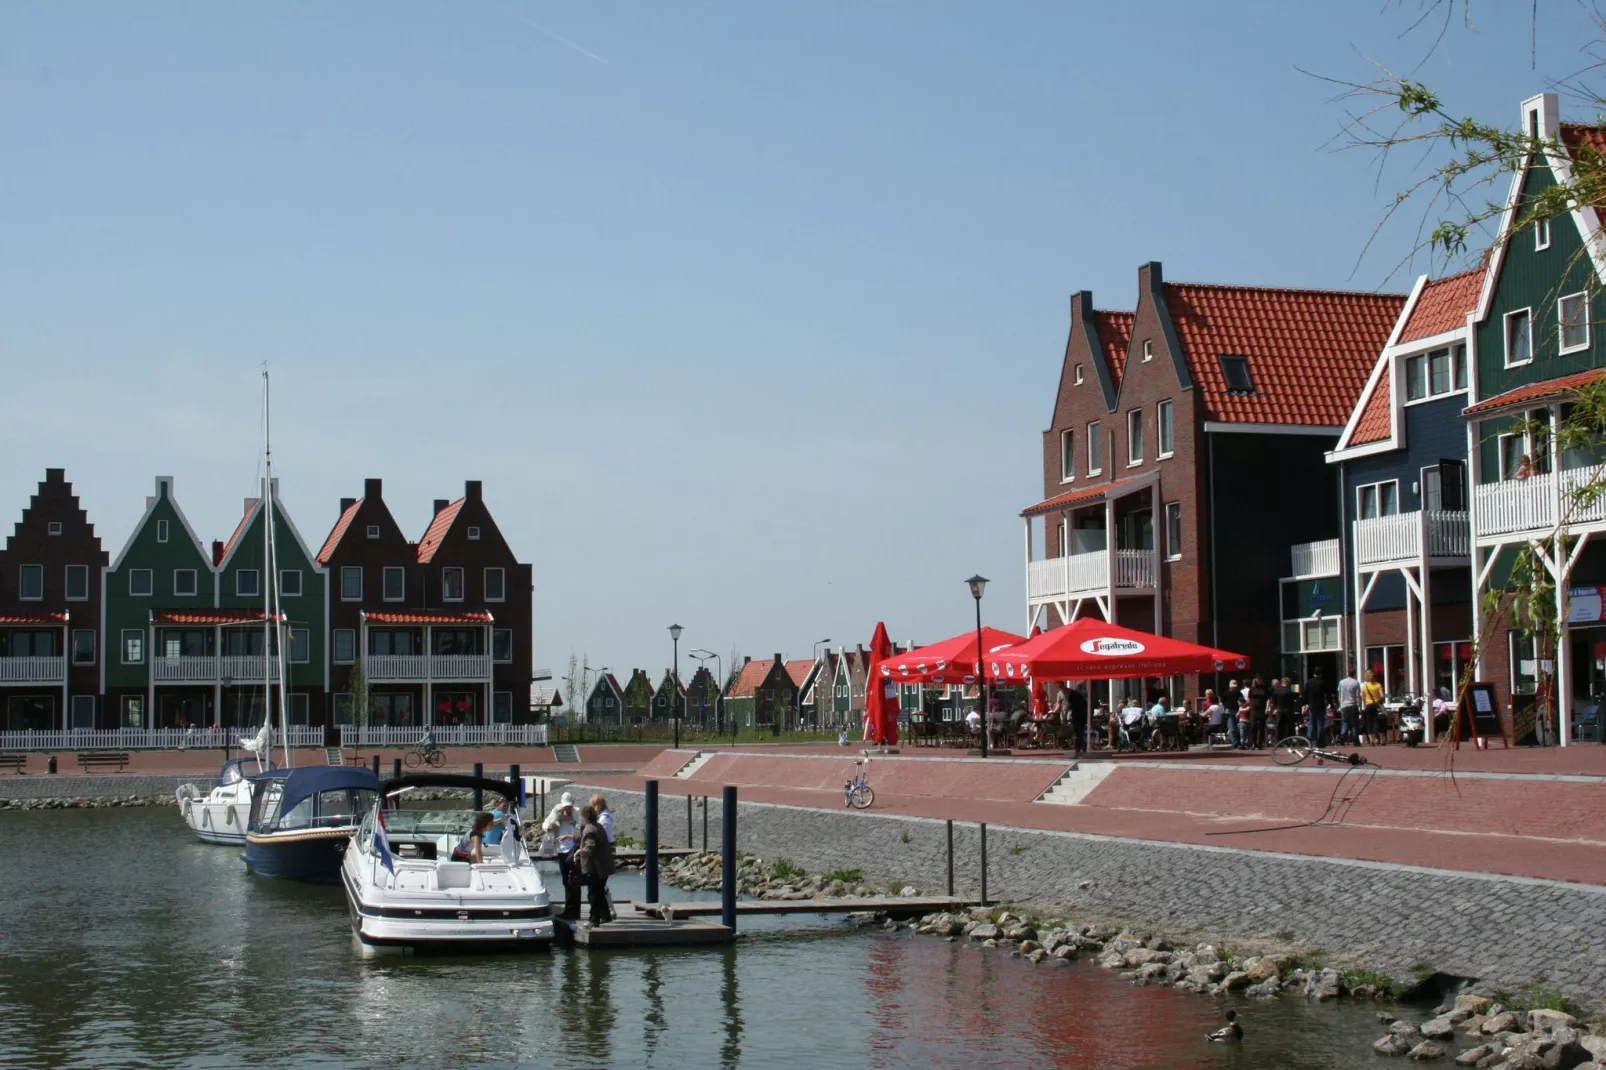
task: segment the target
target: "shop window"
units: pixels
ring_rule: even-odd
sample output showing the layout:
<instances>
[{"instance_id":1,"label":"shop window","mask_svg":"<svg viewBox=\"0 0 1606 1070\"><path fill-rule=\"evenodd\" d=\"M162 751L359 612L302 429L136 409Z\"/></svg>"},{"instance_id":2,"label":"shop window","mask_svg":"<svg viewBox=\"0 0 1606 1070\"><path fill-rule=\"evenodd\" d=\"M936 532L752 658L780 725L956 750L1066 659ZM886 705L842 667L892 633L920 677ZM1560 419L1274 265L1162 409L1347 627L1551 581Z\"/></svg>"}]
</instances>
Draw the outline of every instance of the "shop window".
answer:
<instances>
[{"instance_id":1,"label":"shop window","mask_svg":"<svg viewBox=\"0 0 1606 1070\"><path fill-rule=\"evenodd\" d=\"M1522 635L1514 631L1509 634L1510 654L1510 672L1511 690L1513 694L1536 694L1539 671L1541 666L1538 656L1537 637Z\"/></svg>"}]
</instances>

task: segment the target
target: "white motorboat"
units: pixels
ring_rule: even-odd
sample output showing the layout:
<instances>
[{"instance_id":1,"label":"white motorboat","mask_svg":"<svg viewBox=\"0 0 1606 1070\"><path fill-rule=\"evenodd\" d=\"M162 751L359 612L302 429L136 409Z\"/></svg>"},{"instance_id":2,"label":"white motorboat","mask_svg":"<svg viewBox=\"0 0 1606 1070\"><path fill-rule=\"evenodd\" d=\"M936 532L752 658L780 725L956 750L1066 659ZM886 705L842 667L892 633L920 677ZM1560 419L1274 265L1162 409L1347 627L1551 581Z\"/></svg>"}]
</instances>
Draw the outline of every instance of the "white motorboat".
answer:
<instances>
[{"instance_id":1,"label":"white motorboat","mask_svg":"<svg viewBox=\"0 0 1606 1070\"><path fill-rule=\"evenodd\" d=\"M378 799L349 843L340 869L353 927L362 944L377 948L463 950L549 947L554 937L553 906L533 858L526 854L517 825L504 836L504 844L485 845L481 864L451 860L451 849L471 827L474 812L463 805L429 804L435 808L400 809L397 804L409 791L448 788L478 790L517 803L518 784L453 774L421 773L407 775L382 783Z\"/></svg>"},{"instance_id":2,"label":"white motorboat","mask_svg":"<svg viewBox=\"0 0 1606 1070\"><path fill-rule=\"evenodd\" d=\"M200 785L182 784L175 793L181 814L186 823L203 842L238 845L244 843L251 804L253 785L245 765L250 758L234 758L225 762L213 786L204 794Z\"/></svg>"}]
</instances>

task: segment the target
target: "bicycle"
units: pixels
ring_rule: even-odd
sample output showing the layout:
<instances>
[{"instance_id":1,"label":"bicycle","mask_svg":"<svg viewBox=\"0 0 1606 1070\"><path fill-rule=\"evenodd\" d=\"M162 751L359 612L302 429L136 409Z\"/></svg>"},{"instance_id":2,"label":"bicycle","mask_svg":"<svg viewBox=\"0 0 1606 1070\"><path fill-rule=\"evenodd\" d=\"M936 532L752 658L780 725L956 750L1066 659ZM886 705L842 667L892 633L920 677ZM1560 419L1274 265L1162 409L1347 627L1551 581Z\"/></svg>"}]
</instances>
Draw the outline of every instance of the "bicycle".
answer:
<instances>
[{"instance_id":1,"label":"bicycle","mask_svg":"<svg viewBox=\"0 0 1606 1070\"><path fill-rule=\"evenodd\" d=\"M437 769L445 765L446 757L444 752L439 746L431 745L426 747L422 746L416 746L403 757L404 765L410 768L414 768L426 764Z\"/></svg>"},{"instance_id":2,"label":"bicycle","mask_svg":"<svg viewBox=\"0 0 1606 1070\"><path fill-rule=\"evenodd\" d=\"M1363 766L1371 764L1367 758L1355 752L1345 754L1316 747L1307 737L1300 735L1293 735L1280 740L1276 745L1273 752L1273 758L1276 763L1283 766L1297 765L1314 756L1318 765L1322 765L1325 760L1354 767Z\"/></svg>"},{"instance_id":3,"label":"bicycle","mask_svg":"<svg viewBox=\"0 0 1606 1070\"><path fill-rule=\"evenodd\" d=\"M845 785L845 806L860 809L870 808L874 800L874 793L868 782L868 769L866 760L854 763L861 768Z\"/></svg>"}]
</instances>

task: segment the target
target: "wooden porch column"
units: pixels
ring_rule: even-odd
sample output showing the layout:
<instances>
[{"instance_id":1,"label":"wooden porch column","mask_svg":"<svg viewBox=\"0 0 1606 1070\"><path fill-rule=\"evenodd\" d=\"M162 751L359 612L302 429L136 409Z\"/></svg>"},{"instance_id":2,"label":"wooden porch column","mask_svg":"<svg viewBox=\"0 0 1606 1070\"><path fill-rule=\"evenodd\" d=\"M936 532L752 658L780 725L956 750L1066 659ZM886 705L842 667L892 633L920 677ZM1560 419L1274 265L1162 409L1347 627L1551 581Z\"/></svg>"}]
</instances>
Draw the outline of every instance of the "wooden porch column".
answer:
<instances>
[{"instance_id":1,"label":"wooden porch column","mask_svg":"<svg viewBox=\"0 0 1606 1070\"><path fill-rule=\"evenodd\" d=\"M433 662L432 625L426 624L424 628L424 703L425 709L421 712L424 719L422 723L429 726L433 726Z\"/></svg>"},{"instance_id":2,"label":"wooden porch column","mask_svg":"<svg viewBox=\"0 0 1606 1070\"><path fill-rule=\"evenodd\" d=\"M154 619L154 611L151 611L148 618L148 640L145 661L147 676L147 705L145 715L145 728L150 729L155 727L154 722L156 715L154 697L155 636Z\"/></svg>"},{"instance_id":3,"label":"wooden porch column","mask_svg":"<svg viewBox=\"0 0 1606 1070\"><path fill-rule=\"evenodd\" d=\"M1033 598L1033 593L1031 589L1031 568L1033 549L1032 517L1029 515L1024 518L1024 539L1027 601L1027 614L1026 631L1029 635L1033 622L1034 613Z\"/></svg>"},{"instance_id":4,"label":"wooden porch column","mask_svg":"<svg viewBox=\"0 0 1606 1070\"><path fill-rule=\"evenodd\" d=\"M64 731L70 730L72 726L70 704L70 681L72 661L71 638L71 622L70 609L64 615L63 626L63 641L61 660L63 668L62 695L62 726Z\"/></svg>"},{"instance_id":5,"label":"wooden porch column","mask_svg":"<svg viewBox=\"0 0 1606 1070\"><path fill-rule=\"evenodd\" d=\"M214 727L221 727L222 669L223 645L221 641L221 624L214 624L214 663L215 667L214 700Z\"/></svg>"},{"instance_id":6,"label":"wooden porch column","mask_svg":"<svg viewBox=\"0 0 1606 1070\"><path fill-rule=\"evenodd\" d=\"M1117 591L1117 573L1116 568L1118 539L1115 524L1115 499L1106 492L1105 503L1106 533L1107 602L1106 621L1112 624L1117 623L1118 612ZM1109 700L1112 717L1115 713L1115 688L1118 680L1113 678L1109 680Z\"/></svg>"}]
</instances>

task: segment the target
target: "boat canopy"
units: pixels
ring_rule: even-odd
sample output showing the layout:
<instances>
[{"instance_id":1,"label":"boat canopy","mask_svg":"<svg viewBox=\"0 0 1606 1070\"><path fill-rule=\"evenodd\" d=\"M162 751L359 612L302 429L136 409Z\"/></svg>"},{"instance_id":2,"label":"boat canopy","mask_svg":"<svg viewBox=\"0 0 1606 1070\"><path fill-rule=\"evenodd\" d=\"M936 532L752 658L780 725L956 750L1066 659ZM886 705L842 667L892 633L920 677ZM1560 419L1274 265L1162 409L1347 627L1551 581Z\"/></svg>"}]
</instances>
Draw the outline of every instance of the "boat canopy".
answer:
<instances>
[{"instance_id":1,"label":"boat canopy","mask_svg":"<svg viewBox=\"0 0 1606 1070\"><path fill-rule=\"evenodd\" d=\"M372 791L378 787L378 780L372 770L365 767L311 767L286 770L278 769L266 771L255 778L260 785L275 780L283 780L282 796L279 801L279 813L287 814L300 802L321 792L345 789L364 789Z\"/></svg>"},{"instance_id":2,"label":"boat canopy","mask_svg":"<svg viewBox=\"0 0 1606 1070\"><path fill-rule=\"evenodd\" d=\"M248 772L244 767L247 762L254 763L254 758L234 758L225 762L216 781L216 787L223 787L235 784L247 778Z\"/></svg>"}]
</instances>

